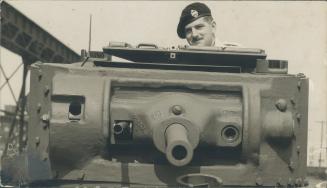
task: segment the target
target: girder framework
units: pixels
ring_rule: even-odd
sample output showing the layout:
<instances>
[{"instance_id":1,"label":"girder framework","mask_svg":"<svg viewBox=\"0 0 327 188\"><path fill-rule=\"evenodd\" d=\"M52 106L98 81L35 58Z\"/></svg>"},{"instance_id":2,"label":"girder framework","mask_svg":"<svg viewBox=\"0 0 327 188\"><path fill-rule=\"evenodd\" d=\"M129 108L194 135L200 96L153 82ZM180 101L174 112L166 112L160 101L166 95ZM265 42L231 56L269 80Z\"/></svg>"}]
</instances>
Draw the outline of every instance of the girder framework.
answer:
<instances>
[{"instance_id":1,"label":"girder framework","mask_svg":"<svg viewBox=\"0 0 327 188\"><path fill-rule=\"evenodd\" d=\"M64 63L68 63L75 62L80 60L80 56L49 33L41 27L20 12L8 3L8 2L4 1L1 4L1 46L2 46L20 55L24 58L29 60L29 62L33 62L39 60L43 62Z\"/></svg>"}]
</instances>

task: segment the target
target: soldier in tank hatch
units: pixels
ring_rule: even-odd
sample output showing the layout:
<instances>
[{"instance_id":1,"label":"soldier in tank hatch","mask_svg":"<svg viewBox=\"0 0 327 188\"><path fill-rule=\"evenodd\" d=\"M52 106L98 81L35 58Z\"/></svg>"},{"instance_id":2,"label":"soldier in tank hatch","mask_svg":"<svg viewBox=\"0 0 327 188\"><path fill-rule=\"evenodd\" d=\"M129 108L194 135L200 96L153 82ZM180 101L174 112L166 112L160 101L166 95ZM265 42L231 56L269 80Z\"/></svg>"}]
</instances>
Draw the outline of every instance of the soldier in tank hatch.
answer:
<instances>
[{"instance_id":1,"label":"soldier in tank hatch","mask_svg":"<svg viewBox=\"0 0 327 188\"><path fill-rule=\"evenodd\" d=\"M177 27L177 33L180 38L186 39L190 46L216 46L220 47L220 46L224 47L229 46L239 46L238 44L230 43L222 43L216 36L216 23L213 18L211 12L210 8L206 5L202 3L197 2L187 5L183 10L180 17L179 23Z\"/></svg>"}]
</instances>

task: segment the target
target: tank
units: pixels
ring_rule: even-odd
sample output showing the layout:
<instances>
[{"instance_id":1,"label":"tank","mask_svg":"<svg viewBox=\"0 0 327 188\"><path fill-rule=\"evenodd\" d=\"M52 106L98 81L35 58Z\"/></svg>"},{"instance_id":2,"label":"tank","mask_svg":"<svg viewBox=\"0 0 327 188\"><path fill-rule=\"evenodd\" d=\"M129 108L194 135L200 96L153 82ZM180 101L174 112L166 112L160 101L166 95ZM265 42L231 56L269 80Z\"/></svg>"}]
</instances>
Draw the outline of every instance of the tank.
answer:
<instances>
[{"instance_id":1,"label":"tank","mask_svg":"<svg viewBox=\"0 0 327 188\"><path fill-rule=\"evenodd\" d=\"M64 187L79 185L88 186L109 187L302 187L306 185L306 163L308 116L308 79L302 74L292 75L287 72L287 60L267 60L265 51L260 49L228 47L201 47L180 46L168 48L161 48L151 44L141 44L134 47L126 43L114 42L103 48L101 52L82 52L83 62L71 64L58 64L38 62L30 67L31 73L28 115L27 149L14 158L3 157L2 181L10 184L45 187L57 186ZM114 57L122 58L116 61Z\"/></svg>"}]
</instances>

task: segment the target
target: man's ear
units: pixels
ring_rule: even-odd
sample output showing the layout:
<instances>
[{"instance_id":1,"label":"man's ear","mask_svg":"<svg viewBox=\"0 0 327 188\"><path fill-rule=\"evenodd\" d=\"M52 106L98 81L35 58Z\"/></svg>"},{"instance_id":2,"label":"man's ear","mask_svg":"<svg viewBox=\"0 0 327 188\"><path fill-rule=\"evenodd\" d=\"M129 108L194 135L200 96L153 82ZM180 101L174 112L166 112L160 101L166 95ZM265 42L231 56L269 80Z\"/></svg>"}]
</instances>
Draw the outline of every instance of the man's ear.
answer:
<instances>
[{"instance_id":1,"label":"man's ear","mask_svg":"<svg viewBox=\"0 0 327 188\"><path fill-rule=\"evenodd\" d=\"M213 20L211 24L212 27L215 32L216 30L216 22Z\"/></svg>"}]
</instances>

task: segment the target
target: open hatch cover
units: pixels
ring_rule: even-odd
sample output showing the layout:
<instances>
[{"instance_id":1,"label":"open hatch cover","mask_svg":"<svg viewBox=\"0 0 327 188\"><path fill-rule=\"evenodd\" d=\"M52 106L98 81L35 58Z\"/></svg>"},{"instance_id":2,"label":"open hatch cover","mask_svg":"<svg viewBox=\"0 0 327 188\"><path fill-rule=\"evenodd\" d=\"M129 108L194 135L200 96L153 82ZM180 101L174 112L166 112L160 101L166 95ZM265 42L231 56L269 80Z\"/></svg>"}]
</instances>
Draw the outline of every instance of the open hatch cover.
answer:
<instances>
[{"instance_id":1,"label":"open hatch cover","mask_svg":"<svg viewBox=\"0 0 327 188\"><path fill-rule=\"evenodd\" d=\"M136 64L145 65L151 65L152 68L157 67L161 69L164 67L171 67L171 69L182 67L188 69L188 68L200 70L211 69L211 71L216 71L229 72L234 72L236 71L227 71L233 68L240 70L236 72L247 72L254 69L256 66L257 59L266 59L266 55L263 49L244 48L234 47L203 47L181 46L169 48L159 48L155 45L151 44L139 44L138 46L134 47L126 43L110 43L109 47L104 47L103 51L106 55L119 57L136 63L129 62L127 66L130 68L135 64L135 67L143 67ZM100 66L107 66L102 63L94 62ZM118 67L125 66L120 63ZM117 65L111 64L115 66Z\"/></svg>"}]
</instances>

